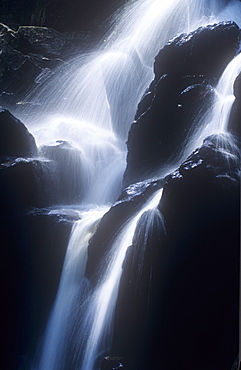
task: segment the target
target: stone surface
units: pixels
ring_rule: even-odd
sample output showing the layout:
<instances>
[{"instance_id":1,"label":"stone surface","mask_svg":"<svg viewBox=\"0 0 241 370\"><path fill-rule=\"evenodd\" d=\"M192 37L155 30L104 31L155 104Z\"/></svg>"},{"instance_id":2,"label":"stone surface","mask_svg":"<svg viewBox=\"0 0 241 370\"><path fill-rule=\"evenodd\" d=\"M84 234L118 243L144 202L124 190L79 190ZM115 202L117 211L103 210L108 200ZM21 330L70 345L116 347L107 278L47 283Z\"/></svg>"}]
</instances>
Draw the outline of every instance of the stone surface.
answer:
<instances>
[{"instance_id":1,"label":"stone surface","mask_svg":"<svg viewBox=\"0 0 241 370\"><path fill-rule=\"evenodd\" d=\"M1 369L28 369L32 367L39 340L43 333L56 293L71 229L74 221L78 219L78 215L64 214L48 209L33 209L29 214L17 207L15 203L11 209L9 203L5 209L1 197L0 202L1 210L0 214L1 250L0 276L2 305L1 310L1 332L0 341L2 350L0 365Z\"/></svg>"},{"instance_id":2,"label":"stone surface","mask_svg":"<svg viewBox=\"0 0 241 370\"><path fill-rule=\"evenodd\" d=\"M108 252L112 242L120 229L123 225L132 215L140 210L140 208L154 192L162 187L164 180L155 180L137 183L130 186L125 189L117 200L107 213L103 217L101 220L97 230L90 242L88 250L88 258L86 270L87 276L96 284L96 277L100 268L102 268L107 251Z\"/></svg>"},{"instance_id":3,"label":"stone surface","mask_svg":"<svg viewBox=\"0 0 241 370\"><path fill-rule=\"evenodd\" d=\"M230 369L238 350L239 293L240 187L240 140L228 135L213 135L205 139L202 146L193 152L179 168L167 177L164 187L162 199L158 207L162 215L162 219L156 212L144 215L138 224L133 242L126 255L117 303L115 325L113 352L118 353L124 357L130 369L134 367L143 370L150 368L174 369L185 363L185 369Z\"/></svg>"},{"instance_id":4,"label":"stone surface","mask_svg":"<svg viewBox=\"0 0 241 370\"><path fill-rule=\"evenodd\" d=\"M7 110L0 107L0 157L4 156L15 157L32 157L37 155L38 151L35 141L34 137L30 134L26 127L21 121L16 118Z\"/></svg>"},{"instance_id":5,"label":"stone surface","mask_svg":"<svg viewBox=\"0 0 241 370\"><path fill-rule=\"evenodd\" d=\"M156 58L154 67L155 77L138 107L135 121L131 127L127 143L128 149L126 171L124 177L124 185L126 185L165 171L170 166L174 167L182 154L182 147L187 137L191 136L193 128L198 125L198 118L212 102L214 96L210 83L216 83L227 64L234 56L238 46L240 31L236 24L229 22L219 24L198 29L190 34L179 36L164 46Z\"/></svg>"},{"instance_id":6,"label":"stone surface","mask_svg":"<svg viewBox=\"0 0 241 370\"><path fill-rule=\"evenodd\" d=\"M1 90L0 94L1 104L5 106L10 106L17 103L22 103L30 89L34 89L40 82L42 83L53 74L53 69L61 64L66 63L70 56L73 56L85 48L88 41L88 37L82 33L76 34L71 34L61 33L53 29L44 27L22 26L15 30L5 25L0 23L0 76Z\"/></svg>"},{"instance_id":7,"label":"stone surface","mask_svg":"<svg viewBox=\"0 0 241 370\"><path fill-rule=\"evenodd\" d=\"M234 84L234 90L235 100L230 114L230 118L228 128L230 131L238 135L238 136L241 140L241 73L237 78Z\"/></svg>"},{"instance_id":8,"label":"stone surface","mask_svg":"<svg viewBox=\"0 0 241 370\"><path fill-rule=\"evenodd\" d=\"M49 197L51 200L51 204L77 204L81 203L84 191L83 189L84 185L82 182L82 154L79 150L66 141L59 140L48 145L44 145L40 147L40 152L47 160L45 163L45 168L46 172L45 177L45 185L49 190Z\"/></svg>"},{"instance_id":9,"label":"stone surface","mask_svg":"<svg viewBox=\"0 0 241 370\"><path fill-rule=\"evenodd\" d=\"M121 358L110 356L103 358L103 360L101 366L101 370L113 370L124 369L124 367L122 363L123 361L123 359Z\"/></svg>"},{"instance_id":10,"label":"stone surface","mask_svg":"<svg viewBox=\"0 0 241 370\"><path fill-rule=\"evenodd\" d=\"M53 182L50 190L48 178L51 168L46 165L52 162L37 157L38 151L33 137L22 123L7 110L1 109L0 114L0 208L1 260L0 273L2 306L1 311L1 330L0 343L2 350L0 361L0 368L5 369L29 369L32 365L37 346L37 341L42 334L58 287L61 271L72 225L79 217L78 213L73 211L43 208L56 203L57 184ZM65 155L68 160L67 151L55 154L60 160ZM57 199L62 205L62 199ZM66 183L71 180L68 176ZM45 147L46 155L48 151ZM51 158L51 153L47 154Z\"/></svg>"},{"instance_id":11,"label":"stone surface","mask_svg":"<svg viewBox=\"0 0 241 370\"><path fill-rule=\"evenodd\" d=\"M96 33L100 32L102 28L106 29L103 24L106 19L112 15L115 10L126 2L125 0L118 0L114 3L110 0L105 0L101 1L97 0L82 1L74 0L70 1L66 0L22 0L11 2L11 4L6 0L2 0L0 6L0 21L16 27L19 25L30 25L52 27L60 31L67 31L90 30Z\"/></svg>"}]
</instances>

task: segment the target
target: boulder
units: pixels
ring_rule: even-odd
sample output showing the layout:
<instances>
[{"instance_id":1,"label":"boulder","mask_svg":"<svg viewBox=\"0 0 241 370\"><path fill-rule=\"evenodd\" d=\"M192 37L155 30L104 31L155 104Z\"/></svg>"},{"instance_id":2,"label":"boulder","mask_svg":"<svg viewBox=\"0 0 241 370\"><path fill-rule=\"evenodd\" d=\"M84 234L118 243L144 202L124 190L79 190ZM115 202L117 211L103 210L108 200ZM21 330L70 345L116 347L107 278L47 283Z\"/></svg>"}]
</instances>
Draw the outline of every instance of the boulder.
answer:
<instances>
[{"instance_id":1,"label":"boulder","mask_svg":"<svg viewBox=\"0 0 241 370\"><path fill-rule=\"evenodd\" d=\"M182 34L166 44L156 57L154 67L155 78L158 80L163 74L177 73L177 75L199 77L211 81L216 81L224 70L227 64L231 61L239 47L240 29L234 22L227 21L216 24L198 28L198 29L188 34Z\"/></svg>"},{"instance_id":2,"label":"boulder","mask_svg":"<svg viewBox=\"0 0 241 370\"><path fill-rule=\"evenodd\" d=\"M33 157L37 155L38 151L35 141L34 137L30 134L26 127L21 121L16 118L6 109L0 108L0 133L1 131L0 140L0 157Z\"/></svg>"},{"instance_id":3,"label":"boulder","mask_svg":"<svg viewBox=\"0 0 241 370\"><path fill-rule=\"evenodd\" d=\"M164 185L162 198L157 210L144 214L138 223L132 245L127 251L117 300L113 346L112 351L124 357L129 368L148 369L177 369L184 364L185 369L230 369L238 351L239 335L239 294L240 186L240 143L235 136L229 134L211 135L205 139L202 146L193 152L179 168L168 176Z\"/></svg>"},{"instance_id":4,"label":"boulder","mask_svg":"<svg viewBox=\"0 0 241 370\"><path fill-rule=\"evenodd\" d=\"M49 204L49 199L44 197L47 193L45 188L46 184L44 184L44 169L40 160L38 160L19 158L2 161L0 164L0 180L1 200L2 206L1 211L3 212L18 213L25 209L32 207L38 207Z\"/></svg>"},{"instance_id":5,"label":"boulder","mask_svg":"<svg viewBox=\"0 0 241 370\"><path fill-rule=\"evenodd\" d=\"M126 170L124 176L124 186L141 179L162 173L171 166L175 168L182 155L182 147L185 140L191 136L198 123L198 119L211 103L214 97L214 93L210 84L216 83L227 64L234 56L238 48L240 33L238 26L231 22L222 22L216 25L200 28L188 35L183 34L168 43L159 53L155 60L154 69L155 77L139 105L135 119L130 129L127 144L128 149Z\"/></svg>"}]
</instances>

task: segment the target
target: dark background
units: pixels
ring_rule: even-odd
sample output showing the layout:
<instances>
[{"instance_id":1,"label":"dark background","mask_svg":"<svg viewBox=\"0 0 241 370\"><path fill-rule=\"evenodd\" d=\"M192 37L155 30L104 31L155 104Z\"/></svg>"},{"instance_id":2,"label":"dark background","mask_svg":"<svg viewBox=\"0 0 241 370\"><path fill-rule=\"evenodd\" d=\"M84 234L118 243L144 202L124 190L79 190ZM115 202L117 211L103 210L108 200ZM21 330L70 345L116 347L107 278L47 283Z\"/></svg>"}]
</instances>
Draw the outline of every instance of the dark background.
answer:
<instances>
[{"instance_id":1,"label":"dark background","mask_svg":"<svg viewBox=\"0 0 241 370\"><path fill-rule=\"evenodd\" d=\"M74 0L1 0L0 3L0 22L4 23L12 27L16 28L20 25L28 25L50 27L62 32L71 31L98 31L103 25L106 20L122 5L128 1L128 0Z\"/></svg>"}]
</instances>

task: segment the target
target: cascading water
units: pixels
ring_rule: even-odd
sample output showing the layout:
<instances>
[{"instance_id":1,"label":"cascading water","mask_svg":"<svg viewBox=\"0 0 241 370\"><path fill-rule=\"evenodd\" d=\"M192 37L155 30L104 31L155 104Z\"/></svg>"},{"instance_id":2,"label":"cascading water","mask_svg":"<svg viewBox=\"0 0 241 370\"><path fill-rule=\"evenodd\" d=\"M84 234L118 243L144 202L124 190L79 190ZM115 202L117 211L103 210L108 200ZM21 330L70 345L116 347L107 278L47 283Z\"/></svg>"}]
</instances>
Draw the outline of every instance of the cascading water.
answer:
<instances>
[{"instance_id":1,"label":"cascading water","mask_svg":"<svg viewBox=\"0 0 241 370\"><path fill-rule=\"evenodd\" d=\"M235 80L241 71L241 53L238 53L228 65L224 71L216 87L214 87L215 95L215 99L211 107L207 108L205 112L197 120L195 131L194 135L187 141L184 149L182 157L184 158L190 153L202 144L203 140L210 135L215 134L226 133L228 128L228 124L231 110L235 99L233 92L233 87Z\"/></svg>"},{"instance_id":2,"label":"cascading water","mask_svg":"<svg viewBox=\"0 0 241 370\"><path fill-rule=\"evenodd\" d=\"M78 301L84 288L84 275L86 262L88 241L95 231L96 225L107 209L98 208L83 212L80 216L81 220L76 222L73 228L69 243L61 278L57 297L49 323L46 334L46 339L44 343L43 353L39 367L40 369L55 368L61 369L61 365L65 360L68 340L71 336L70 330L79 317L72 317L79 303Z\"/></svg>"},{"instance_id":3,"label":"cascading water","mask_svg":"<svg viewBox=\"0 0 241 370\"><path fill-rule=\"evenodd\" d=\"M200 137L196 137L195 142L195 146L197 143L201 144L203 139L209 135L215 133L225 133L228 127L227 127L231 110L235 97L233 94L233 87L235 80L241 71L241 53L239 53L229 64L223 73L215 89L216 96L214 104L206 114L205 117L205 122L208 124L202 128L202 132L197 135Z\"/></svg>"},{"instance_id":4,"label":"cascading water","mask_svg":"<svg viewBox=\"0 0 241 370\"><path fill-rule=\"evenodd\" d=\"M35 91L25 98L32 103L29 108L16 113L26 124L35 137L39 146L55 140L67 140L82 153L82 182L87 184L81 207L86 211L91 208L90 204L106 205L115 200L121 187L121 180L125 165L125 141L139 101L153 76L152 67L154 57L164 44L179 33L192 31L199 26L223 20L234 20L240 24L237 14L241 12L241 3L232 0L226 8L224 2L208 0L202 2L195 0L184 1L174 0L167 2L156 0L140 0L130 5L118 21L114 30L105 39L100 51L70 61L67 68L58 70ZM99 282L93 291L83 276L88 242L99 220L107 209L98 210L94 205L91 211L81 213L82 218L74 227L69 245L58 294L46 332L41 357L37 366L39 370L59 370L68 368L86 370L100 369L96 360L105 353L110 345L112 319L121 271L121 267L127 248L131 243L137 222L143 212L157 205L162 193L158 192L120 231L110 249L108 268L100 273ZM217 96L231 94L234 79L240 71L240 54L226 70L217 88ZM203 135L224 130L230 108L218 102L217 111L223 111L225 119L218 128L209 125L209 129ZM198 132L198 138L192 145L195 149L200 143L200 132ZM222 90L230 80L228 91ZM230 79L229 70L236 71Z\"/></svg>"}]
</instances>

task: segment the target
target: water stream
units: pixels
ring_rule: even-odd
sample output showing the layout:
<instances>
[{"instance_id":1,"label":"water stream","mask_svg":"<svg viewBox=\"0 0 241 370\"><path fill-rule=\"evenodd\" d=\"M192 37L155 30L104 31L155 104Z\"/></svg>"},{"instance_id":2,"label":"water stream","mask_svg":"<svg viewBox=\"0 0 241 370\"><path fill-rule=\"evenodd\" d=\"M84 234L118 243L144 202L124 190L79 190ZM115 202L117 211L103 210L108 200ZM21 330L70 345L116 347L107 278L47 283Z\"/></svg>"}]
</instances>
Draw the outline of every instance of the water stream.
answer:
<instances>
[{"instance_id":1,"label":"water stream","mask_svg":"<svg viewBox=\"0 0 241 370\"><path fill-rule=\"evenodd\" d=\"M131 243L138 220L145 211L158 205L161 195L161 191L154 195L122 228L113 243L105 268L100 275L98 286L93 290L84 276L88 242L96 229L98 222L118 196L125 164L126 147L125 143L130 125L133 121L138 103L153 77L152 67L155 55L164 44L178 34L191 31L200 26L223 20L236 20L240 25L241 2L234 0L225 8L225 1L203 0L171 0L167 2L158 0L140 0L130 3L123 12L118 13L114 27L105 38L95 53L70 60L67 67L59 69L26 98L31 104L16 113L26 124L36 139L38 146L57 140L67 140L82 153L83 170L82 178L87 185L80 209L80 220L74 226L70 240L57 296L46 331L40 360L34 368L40 370L59 370L63 369L80 370L99 370L100 364L95 361L105 354L111 343L111 327L123 260L127 249ZM241 70L241 54L228 66L216 88L217 94L217 103L208 114L209 123L201 134L199 130L196 138L192 145L195 149L204 137L211 133L225 130L233 100L232 87L236 76ZM212 114L214 119L209 120Z\"/></svg>"}]
</instances>

